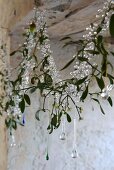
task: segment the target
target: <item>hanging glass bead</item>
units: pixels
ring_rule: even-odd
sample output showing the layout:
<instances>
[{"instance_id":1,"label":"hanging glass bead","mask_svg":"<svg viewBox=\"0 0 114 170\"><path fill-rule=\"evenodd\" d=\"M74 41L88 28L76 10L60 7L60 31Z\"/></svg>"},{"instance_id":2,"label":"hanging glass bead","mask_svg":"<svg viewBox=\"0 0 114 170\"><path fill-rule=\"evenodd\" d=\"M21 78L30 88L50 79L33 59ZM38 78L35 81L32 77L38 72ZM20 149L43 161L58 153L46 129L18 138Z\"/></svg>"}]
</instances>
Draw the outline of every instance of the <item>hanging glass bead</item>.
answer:
<instances>
[{"instance_id":1,"label":"hanging glass bead","mask_svg":"<svg viewBox=\"0 0 114 170\"><path fill-rule=\"evenodd\" d=\"M25 116L23 114L23 117L22 122L24 126L25 124Z\"/></svg>"},{"instance_id":2,"label":"hanging glass bead","mask_svg":"<svg viewBox=\"0 0 114 170\"><path fill-rule=\"evenodd\" d=\"M59 140L65 140L66 139L65 128L65 120L66 119L62 120L62 131L59 138L61 139Z\"/></svg>"},{"instance_id":3,"label":"hanging glass bead","mask_svg":"<svg viewBox=\"0 0 114 170\"><path fill-rule=\"evenodd\" d=\"M13 134L10 136L10 145L11 147L15 147L16 146L15 137Z\"/></svg>"},{"instance_id":4,"label":"hanging glass bead","mask_svg":"<svg viewBox=\"0 0 114 170\"><path fill-rule=\"evenodd\" d=\"M76 149L73 149L71 155L72 158L77 158L78 156Z\"/></svg>"}]
</instances>

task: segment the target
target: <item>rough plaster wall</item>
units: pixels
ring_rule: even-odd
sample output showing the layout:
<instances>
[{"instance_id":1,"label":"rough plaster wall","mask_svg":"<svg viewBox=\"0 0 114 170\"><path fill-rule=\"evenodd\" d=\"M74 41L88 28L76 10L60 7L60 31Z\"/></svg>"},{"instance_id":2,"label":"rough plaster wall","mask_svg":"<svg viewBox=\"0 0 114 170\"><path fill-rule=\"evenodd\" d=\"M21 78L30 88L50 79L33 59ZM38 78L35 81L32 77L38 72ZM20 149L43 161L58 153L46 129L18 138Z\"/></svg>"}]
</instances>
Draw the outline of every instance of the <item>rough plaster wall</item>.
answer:
<instances>
[{"instance_id":1,"label":"rough plaster wall","mask_svg":"<svg viewBox=\"0 0 114 170\"><path fill-rule=\"evenodd\" d=\"M7 142L6 133L6 129L4 125L4 118L0 118L0 151L2 154L0 157L0 170L6 170L7 168Z\"/></svg>"},{"instance_id":2,"label":"rough plaster wall","mask_svg":"<svg viewBox=\"0 0 114 170\"><path fill-rule=\"evenodd\" d=\"M7 50L9 54L10 52L10 45L9 34L11 30L10 30L16 22L21 20L23 16L25 16L32 7L33 9L33 1L31 0L0 0L0 41L2 41L2 43L7 44L8 48ZM4 122L5 117L0 117L0 170L6 170L7 168L7 145L6 130ZM9 61L9 58L8 59Z\"/></svg>"},{"instance_id":3,"label":"rough plaster wall","mask_svg":"<svg viewBox=\"0 0 114 170\"><path fill-rule=\"evenodd\" d=\"M66 128L67 136L67 140L63 141L59 141L59 136L61 132L61 127L57 130L51 135L47 136L46 126L47 128L48 119L45 113L41 113L40 122L38 122L34 119L34 115L35 111L39 108L40 104L39 98L35 94L32 98L32 106L26 110L26 119L27 119L25 128L19 128L16 137L17 146L14 148L10 148L8 153L8 170L114 170L114 112L114 108L110 108L106 101L102 101L102 105L105 107L106 115L102 115L97 104L93 104L88 99L84 105L84 109L83 114L84 119L79 123L77 119L77 148L79 156L77 159L72 159L71 156L73 137L73 124L68 124L67 122ZM70 47L63 50L61 48L61 43L56 40L52 40L52 49L54 49L54 56L60 67L63 65L65 60L61 60L63 55L67 58L71 55L71 57L76 48ZM48 162L45 159L47 142L49 147L49 154L50 158ZM71 112L72 118L75 115L77 115L74 109ZM66 76L68 75L69 71L65 71L67 72L63 74ZM114 91L111 95L114 101ZM92 111L93 107L94 105L94 111Z\"/></svg>"},{"instance_id":4,"label":"rough plaster wall","mask_svg":"<svg viewBox=\"0 0 114 170\"><path fill-rule=\"evenodd\" d=\"M6 28L6 29L10 30L10 28L12 28L15 23L16 25L16 22L21 20L23 16L27 15L27 14L33 7L33 2L35 1L31 0L0 0L0 17L1 15L0 19L1 17L0 23L0 27Z\"/></svg>"},{"instance_id":5,"label":"rough plaster wall","mask_svg":"<svg viewBox=\"0 0 114 170\"><path fill-rule=\"evenodd\" d=\"M0 170L6 170L7 168L7 137L5 123L4 124L5 120L5 114L4 116L0 116ZM10 48L10 39L6 30L2 29L0 29L0 49L2 44L3 45L6 44L6 49L7 55L6 53L7 57L6 55L7 58L6 59L7 63L9 63L9 59L10 60L7 54L9 54ZM0 91L1 93L3 89L0 89ZM1 55L0 53L0 57L2 57Z\"/></svg>"}]
</instances>

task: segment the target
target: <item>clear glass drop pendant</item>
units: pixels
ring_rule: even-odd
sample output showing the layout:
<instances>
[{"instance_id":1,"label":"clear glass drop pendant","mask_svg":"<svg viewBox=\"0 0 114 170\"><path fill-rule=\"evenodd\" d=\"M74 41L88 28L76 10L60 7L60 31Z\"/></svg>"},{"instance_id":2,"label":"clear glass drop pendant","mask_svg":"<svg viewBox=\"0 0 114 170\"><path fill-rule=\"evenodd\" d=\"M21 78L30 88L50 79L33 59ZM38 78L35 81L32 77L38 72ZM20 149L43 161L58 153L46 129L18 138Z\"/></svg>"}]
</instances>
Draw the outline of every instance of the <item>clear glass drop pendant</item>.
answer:
<instances>
[{"instance_id":1,"label":"clear glass drop pendant","mask_svg":"<svg viewBox=\"0 0 114 170\"><path fill-rule=\"evenodd\" d=\"M25 116L23 114L23 117L22 122L24 126L25 124Z\"/></svg>"},{"instance_id":2,"label":"clear glass drop pendant","mask_svg":"<svg viewBox=\"0 0 114 170\"><path fill-rule=\"evenodd\" d=\"M10 141L10 145L11 147L15 147L16 146L15 137L13 134L10 138L11 138Z\"/></svg>"},{"instance_id":3,"label":"clear glass drop pendant","mask_svg":"<svg viewBox=\"0 0 114 170\"><path fill-rule=\"evenodd\" d=\"M101 95L102 99L108 99L109 95L109 94L107 89L103 89Z\"/></svg>"},{"instance_id":4,"label":"clear glass drop pendant","mask_svg":"<svg viewBox=\"0 0 114 170\"><path fill-rule=\"evenodd\" d=\"M60 135L60 140L65 140L66 138L66 136L64 132L63 131Z\"/></svg>"},{"instance_id":5,"label":"clear glass drop pendant","mask_svg":"<svg viewBox=\"0 0 114 170\"><path fill-rule=\"evenodd\" d=\"M75 148L72 150L71 157L73 158L77 158L78 156L76 149Z\"/></svg>"},{"instance_id":6,"label":"clear glass drop pendant","mask_svg":"<svg viewBox=\"0 0 114 170\"><path fill-rule=\"evenodd\" d=\"M62 122L62 131L59 138L61 139L59 140L65 140L66 139L65 128L65 118Z\"/></svg>"},{"instance_id":7,"label":"clear glass drop pendant","mask_svg":"<svg viewBox=\"0 0 114 170\"><path fill-rule=\"evenodd\" d=\"M113 84L109 84L111 85L105 86L107 87L103 89L101 95L102 98L104 99L108 99L108 98L110 95L110 91L113 90L114 86Z\"/></svg>"},{"instance_id":8,"label":"clear glass drop pendant","mask_svg":"<svg viewBox=\"0 0 114 170\"><path fill-rule=\"evenodd\" d=\"M73 147L71 155L72 158L77 158L78 154L77 153L76 147L77 149L76 140L76 119L74 117L74 134Z\"/></svg>"}]
</instances>

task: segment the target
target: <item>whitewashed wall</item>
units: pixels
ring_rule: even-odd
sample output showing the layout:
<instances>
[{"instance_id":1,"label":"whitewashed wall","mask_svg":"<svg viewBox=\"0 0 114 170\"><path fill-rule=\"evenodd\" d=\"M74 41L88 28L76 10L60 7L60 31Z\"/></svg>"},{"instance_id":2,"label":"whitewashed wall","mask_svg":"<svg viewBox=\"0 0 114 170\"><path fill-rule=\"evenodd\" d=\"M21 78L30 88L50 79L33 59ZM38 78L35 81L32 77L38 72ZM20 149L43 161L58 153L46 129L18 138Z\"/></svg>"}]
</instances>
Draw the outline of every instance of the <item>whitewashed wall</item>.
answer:
<instances>
[{"instance_id":1,"label":"whitewashed wall","mask_svg":"<svg viewBox=\"0 0 114 170\"><path fill-rule=\"evenodd\" d=\"M41 113L41 121L39 122L35 120L34 115L35 111L39 108L40 104L39 98L34 95L32 98L32 106L26 109L26 124L25 128L19 128L16 136L16 140L17 146L13 148L9 148L8 170L114 170L114 109L109 106L106 101L102 101L102 105L105 107L106 115L102 115L97 104L91 104L88 99L84 105L84 109L83 114L84 120L80 121L80 123L77 119L77 149L79 155L77 159L71 158L72 145L73 139L73 124L66 124L66 128L67 138L65 141L60 141L59 136L61 132L61 128L60 128L50 135L48 135L46 129L48 121L47 116L45 116L45 113ZM74 48L66 48L64 53L62 49L60 51L61 43L52 42L52 47L54 50L54 55L56 59L61 65L65 63L65 58L69 59L67 57L73 54ZM47 144L48 142L49 154L49 158L50 156L49 162L45 160ZM72 117L77 113L74 109L71 111ZM111 95L114 101L114 90ZM65 75L69 74L67 71ZM66 57L63 59L63 55ZM94 106L94 112L93 108Z\"/></svg>"}]
</instances>

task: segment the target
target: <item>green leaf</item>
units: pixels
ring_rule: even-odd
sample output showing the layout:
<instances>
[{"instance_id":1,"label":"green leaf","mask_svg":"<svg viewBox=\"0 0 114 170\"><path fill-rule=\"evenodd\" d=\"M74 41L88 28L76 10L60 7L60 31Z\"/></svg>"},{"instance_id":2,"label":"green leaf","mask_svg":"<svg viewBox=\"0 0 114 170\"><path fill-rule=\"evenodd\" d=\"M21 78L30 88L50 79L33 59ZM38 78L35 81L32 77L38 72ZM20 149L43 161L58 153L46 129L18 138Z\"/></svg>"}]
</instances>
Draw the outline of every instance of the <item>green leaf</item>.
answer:
<instances>
[{"instance_id":1,"label":"green leaf","mask_svg":"<svg viewBox=\"0 0 114 170\"><path fill-rule=\"evenodd\" d=\"M49 160L49 156L47 151L46 158L46 160Z\"/></svg>"},{"instance_id":2,"label":"green leaf","mask_svg":"<svg viewBox=\"0 0 114 170\"><path fill-rule=\"evenodd\" d=\"M97 83L100 89L102 90L105 86L102 76L101 78L96 77Z\"/></svg>"},{"instance_id":3,"label":"green leaf","mask_svg":"<svg viewBox=\"0 0 114 170\"><path fill-rule=\"evenodd\" d=\"M111 75L107 74L108 79L109 77L110 84L113 84L113 77L112 79Z\"/></svg>"},{"instance_id":4,"label":"green leaf","mask_svg":"<svg viewBox=\"0 0 114 170\"><path fill-rule=\"evenodd\" d=\"M110 74L108 74L106 75L112 79L114 79L114 77Z\"/></svg>"},{"instance_id":5,"label":"green leaf","mask_svg":"<svg viewBox=\"0 0 114 170\"><path fill-rule=\"evenodd\" d=\"M113 104L111 97L108 97L107 101L108 99L108 101L112 108Z\"/></svg>"},{"instance_id":6,"label":"green leaf","mask_svg":"<svg viewBox=\"0 0 114 170\"><path fill-rule=\"evenodd\" d=\"M104 36L100 35L97 37L97 41L98 45L102 45L101 44L103 41L103 37Z\"/></svg>"},{"instance_id":7,"label":"green leaf","mask_svg":"<svg viewBox=\"0 0 114 170\"><path fill-rule=\"evenodd\" d=\"M60 111L58 115L58 121L60 121L62 116L62 111Z\"/></svg>"},{"instance_id":8,"label":"green leaf","mask_svg":"<svg viewBox=\"0 0 114 170\"><path fill-rule=\"evenodd\" d=\"M98 103L100 103L98 99L94 98L90 98L93 100L97 102Z\"/></svg>"},{"instance_id":9,"label":"green leaf","mask_svg":"<svg viewBox=\"0 0 114 170\"><path fill-rule=\"evenodd\" d=\"M37 110L36 115L35 113L35 118L39 121L40 121L39 114L41 110Z\"/></svg>"},{"instance_id":10,"label":"green leaf","mask_svg":"<svg viewBox=\"0 0 114 170\"><path fill-rule=\"evenodd\" d=\"M25 104L24 97L20 103L19 102L19 107L22 113L24 113L25 108Z\"/></svg>"},{"instance_id":11,"label":"green leaf","mask_svg":"<svg viewBox=\"0 0 114 170\"><path fill-rule=\"evenodd\" d=\"M68 67L74 62L75 58L75 57L67 63L60 71L64 70L65 69Z\"/></svg>"},{"instance_id":12,"label":"green leaf","mask_svg":"<svg viewBox=\"0 0 114 170\"><path fill-rule=\"evenodd\" d=\"M46 84L50 86L51 84L52 86L53 81L52 77L48 74L45 74L44 76L44 80Z\"/></svg>"},{"instance_id":13,"label":"green leaf","mask_svg":"<svg viewBox=\"0 0 114 170\"><path fill-rule=\"evenodd\" d=\"M77 79L75 78L70 78L72 79L67 79L67 82L70 84L76 84L77 83Z\"/></svg>"},{"instance_id":14,"label":"green leaf","mask_svg":"<svg viewBox=\"0 0 114 170\"><path fill-rule=\"evenodd\" d=\"M88 61L88 58L80 57L77 58L81 61Z\"/></svg>"},{"instance_id":15,"label":"green leaf","mask_svg":"<svg viewBox=\"0 0 114 170\"><path fill-rule=\"evenodd\" d=\"M38 61L37 57L34 53L32 57L35 59L36 62L38 62Z\"/></svg>"},{"instance_id":16,"label":"green leaf","mask_svg":"<svg viewBox=\"0 0 114 170\"><path fill-rule=\"evenodd\" d=\"M0 48L3 49L4 49L4 45L0 45L2 46Z\"/></svg>"},{"instance_id":17,"label":"green leaf","mask_svg":"<svg viewBox=\"0 0 114 170\"><path fill-rule=\"evenodd\" d=\"M86 52L87 52L94 55L96 54L97 56L99 53L100 52L93 50L86 50Z\"/></svg>"},{"instance_id":18,"label":"green leaf","mask_svg":"<svg viewBox=\"0 0 114 170\"><path fill-rule=\"evenodd\" d=\"M27 104L30 105L31 104L30 97L26 94L24 94L24 98Z\"/></svg>"},{"instance_id":19,"label":"green leaf","mask_svg":"<svg viewBox=\"0 0 114 170\"><path fill-rule=\"evenodd\" d=\"M11 106L15 106L15 104L13 100L11 99L9 102L9 103Z\"/></svg>"},{"instance_id":20,"label":"green leaf","mask_svg":"<svg viewBox=\"0 0 114 170\"><path fill-rule=\"evenodd\" d=\"M69 45L79 45L83 46L84 42L84 40L72 41L72 39L68 39L71 41L66 42L63 47L63 48Z\"/></svg>"},{"instance_id":21,"label":"green leaf","mask_svg":"<svg viewBox=\"0 0 114 170\"><path fill-rule=\"evenodd\" d=\"M69 114L66 114L67 118L67 120L70 124L71 121L71 118Z\"/></svg>"},{"instance_id":22,"label":"green leaf","mask_svg":"<svg viewBox=\"0 0 114 170\"><path fill-rule=\"evenodd\" d=\"M11 83L13 87L15 87L17 82L15 81L10 81L10 83Z\"/></svg>"},{"instance_id":23,"label":"green leaf","mask_svg":"<svg viewBox=\"0 0 114 170\"><path fill-rule=\"evenodd\" d=\"M101 104L100 107L101 111L104 115L105 113L102 107L101 108Z\"/></svg>"},{"instance_id":24,"label":"green leaf","mask_svg":"<svg viewBox=\"0 0 114 170\"><path fill-rule=\"evenodd\" d=\"M53 131L53 126L51 125L50 124L47 128L47 129L49 132L50 135Z\"/></svg>"},{"instance_id":25,"label":"green leaf","mask_svg":"<svg viewBox=\"0 0 114 170\"><path fill-rule=\"evenodd\" d=\"M100 31L102 30L102 27L100 25L97 29L97 34L101 32Z\"/></svg>"},{"instance_id":26,"label":"green leaf","mask_svg":"<svg viewBox=\"0 0 114 170\"><path fill-rule=\"evenodd\" d=\"M28 61L32 60L33 56L29 56L31 57L28 57L27 61Z\"/></svg>"},{"instance_id":27,"label":"green leaf","mask_svg":"<svg viewBox=\"0 0 114 170\"><path fill-rule=\"evenodd\" d=\"M114 14L112 14L110 20L109 26L109 30L111 37L114 37Z\"/></svg>"},{"instance_id":28,"label":"green leaf","mask_svg":"<svg viewBox=\"0 0 114 170\"><path fill-rule=\"evenodd\" d=\"M105 48L103 43L101 43L101 48L104 55L102 56L105 57L105 59L108 54L108 52Z\"/></svg>"},{"instance_id":29,"label":"green leaf","mask_svg":"<svg viewBox=\"0 0 114 170\"><path fill-rule=\"evenodd\" d=\"M42 94L44 89L46 89L47 85L46 83L41 83L39 79L37 86L37 87L40 91L41 95Z\"/></svg>"},{"instance_id":30,"label":"green leaf","mask_svg":"<svg viewBox=\"0 0 114 170\"><path fill-rule=\"evenodd\" d=\"M17 124L15 120L12 120L12 128L16 130L17 128Z\"/></svg>"},{"instance_id":31,"label":"green leaf","mask_svg":"<svg viewBox=\"0 0 114 170\"><path fill-rule=\"evenodd\" d=\"M10 104L9 103L8 101L5 106L5 111L7 111L7 109L8 109Z\"/></svg>"},{"instance_id":32,"label":"green leaf","mask_svg":"<svg viewBox=\"0 0 114 170\"><path fill-rule=\"evenodd\" d=\"M5 121L6 127L11 129L12 127L15 131L17 128L17 122L12 118L6 118Z\"/></svg>"},{"instance_id":33,"label":"green leaf","mask_svg":"<svg viewBox=\"0 0 114 170\"><path fill-rule=\"evenodd\" d=\"M40 71L44 71L44 67L47 67L49 64L48 57L50 56L47 56L47 58L46 56L41 64Z\"/></svg>"},{"instance_id":34,"label":"green leaf","mask_svg":"<svg viewBox=\"0 0 114 170\"><path fill-rule=\"evenodd\" d=\"M88 94L88 85L85 90L82 94L81 98L79 99L82 101L84 101Z\"/></svg>"},{"instance_id":35,"label":"green leaf","mask_svg":"<svg viewBox=\"0 0 114 170\"><path fill-rule=\"evenodd\" d=\"M87 76L83 78L79 80L78 80L76 84L79 85L83 83L84 81L85 83L85 79L86 80L88 76Z\"/></svg>"},{"instance_id":36,"label":"green leaf","mask_svg":"<svg viewBox=\"0 0 114 170\"><path fill-rule=\"evenodd\" d=\"M30 25L30 32L34 33L32 32L34 32L36 28L36 25L33 21Z\"/></svg>"},{"instance_id":37,"label":"green leaf","mask_svg":"<svg viewBox=\"0 0 114 170\"><path fill-rule=\"evenodd\" d=\"M57 123L57 115L54 115L51 121L51 125L52 125L56 127Z\"/></svg>"},{"instance_id":38,"label":"green leaf","mask_svg":"<svg viewBox=\"0 0 114 170\"><path fill-rule=\"evenodd\" d=\"M105 114L105 113L98 99L94 98L90 98L95 101L99 104L99 105L102 113Z\"/></svg>"},{"instance_id":39,"label":"green leaf","mask_svg":"<svg viewBox=\"0 0 114 170\"><path fill-rule=\"evenodd\" d=\"M11 53L10 52L10 56L12 56L16 54L18 52L16 50L14 51Z\"/></svg>"},{"instance_id":40,"label":"green leaf","mask_svg":"<svg viewBox=\"0 0 114 170\"><path fill-rule=\"evenodd\" d=\"M111 77L108 77L111 85L112 84L114 83Z\"/></svg>"},{"instance_id":41,"label":"green leaf","mask_svg":"<svg viewBox=\"0 0 114 170\"><path fill-rule=\"evenodd\" d=\"M37 87L32 87L34 88L30 89L30 93L34 93L37 89Z\"/></svg>"},{"instance_id":42,"label":"green leaf","mask_svg":"<svg viewBox=\"0 0 114 170\"><path fill-rule=\"evenodd\" d=\"M40 32L39 36L40 34L39 39L40 45L44 45L43 44L46 39L48 39L48 37L44 35L43 30L44 32L45 26L44 24L43 29L42 28L38 31Z\"/></svg>"},{"instance_id":43,"label":"green leaf","mask_svg":"<svg viewBox=\"0 0 114 170\"><path fill-rule=\"evenodd\" d=\"M28 49L26 47L23 51L23 55L25 58L28 54Z\"/></svg>"},{"instance_id":44,"label":"green leaf","mask_svg":"<svg viewBox=\"0 0 114 170\"><path fill-rule=\"evenodd\" d=\"M10 128L11 126L11 119L7 118L5 120L5 124L7 128Z\"/></svg>"}]
</instances>

